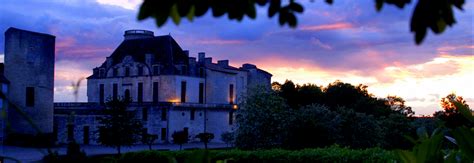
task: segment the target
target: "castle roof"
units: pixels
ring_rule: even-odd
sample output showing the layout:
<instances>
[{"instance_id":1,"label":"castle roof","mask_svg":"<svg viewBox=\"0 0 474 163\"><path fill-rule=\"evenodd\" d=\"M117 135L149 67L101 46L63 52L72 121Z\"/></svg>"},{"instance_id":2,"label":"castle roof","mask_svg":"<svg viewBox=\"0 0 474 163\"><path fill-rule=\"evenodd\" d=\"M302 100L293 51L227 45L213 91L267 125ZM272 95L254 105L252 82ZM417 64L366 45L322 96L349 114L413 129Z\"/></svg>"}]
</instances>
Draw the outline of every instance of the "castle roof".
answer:
<instances>
[{"instance_id":1,"label":"castle roof","mask_svg":"<svg viewBox=\"0 0 474 163\"><path fill-rule=\"evenodd\" d=\"M153 54L154 58L153 63L157 63L165 65L170 65L178 63L187 63L188 61L187 57L184 53L182 49L173 38L169 35L163 35L150 38L141 38L124 40L115 50L110 56L113 60L113 65L121 62L124 57L128 55L132 56L135 61L140 62L145 62L145 54Z\"/></svg>"}]
</instances>

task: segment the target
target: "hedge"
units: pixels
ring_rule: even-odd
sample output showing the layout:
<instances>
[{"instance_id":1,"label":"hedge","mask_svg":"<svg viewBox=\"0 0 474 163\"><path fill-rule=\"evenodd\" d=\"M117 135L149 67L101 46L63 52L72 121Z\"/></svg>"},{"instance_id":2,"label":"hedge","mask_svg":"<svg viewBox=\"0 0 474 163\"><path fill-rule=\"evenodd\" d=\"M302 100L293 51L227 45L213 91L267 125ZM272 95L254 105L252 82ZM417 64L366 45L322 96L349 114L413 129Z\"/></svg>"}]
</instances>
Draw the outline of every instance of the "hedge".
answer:
<instances>
[{"instance_id":1,"label":"hedge","mask_svg":"<svg viewBox=\"0 0 474 163\"><path fill-rule=\"evenodd\" d=\"M253 162L264 163L292 163L315 162L397 162L398 160L396 156L393 152L377 148L373 148L361 150L352 149L337 147L329 147L327 148L308 149L300 150L284 150L280 149L262 150L249 151L237 150L211 150L207 151L203 150L181 151L146 151L126 153L116 161L120 163L145 162L179 162L219 162L224 160L228 162L243 163Z\"/></svg>"}]
</instances>

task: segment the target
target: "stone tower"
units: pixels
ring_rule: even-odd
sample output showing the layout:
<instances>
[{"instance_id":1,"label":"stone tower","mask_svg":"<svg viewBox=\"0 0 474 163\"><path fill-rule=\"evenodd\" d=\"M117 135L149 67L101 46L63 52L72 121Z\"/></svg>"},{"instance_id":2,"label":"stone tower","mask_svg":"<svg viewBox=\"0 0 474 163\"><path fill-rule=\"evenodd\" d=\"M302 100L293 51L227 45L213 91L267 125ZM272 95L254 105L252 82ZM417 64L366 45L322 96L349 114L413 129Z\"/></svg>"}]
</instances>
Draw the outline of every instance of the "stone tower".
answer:
<instances>
[{"instance_id":1,"label":"stone tower","mask_svg":"<svg viewBox=\"0 0 474 163\"><path fill-rule=\"evenodd\" d=\"M54 74L55 52L55 36L46 34L39 33L13 28L9 28L5 33L5 70L4 75L10 82L7 96L10 101L8 108L8 122L10 125L10 129L9 133L28 134L37 134L38 130L42 133L53 133L53 112ZM31 125L27 119L30 119L36 126ZM16 108L25 114L20 113Z\"/></svg>"}]
</instances>

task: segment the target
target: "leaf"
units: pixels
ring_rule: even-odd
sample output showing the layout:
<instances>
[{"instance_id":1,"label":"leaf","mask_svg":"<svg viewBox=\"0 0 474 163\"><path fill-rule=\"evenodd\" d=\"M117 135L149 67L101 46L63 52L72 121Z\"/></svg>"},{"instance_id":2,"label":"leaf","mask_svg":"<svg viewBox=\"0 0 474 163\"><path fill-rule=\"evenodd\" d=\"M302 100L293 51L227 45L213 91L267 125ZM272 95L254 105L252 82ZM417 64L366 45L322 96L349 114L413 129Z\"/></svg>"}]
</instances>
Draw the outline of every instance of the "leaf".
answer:
<instances>
[{"instance_id":1,"label":"leaf","mask_svg":"<svg viewBox=\"0 0 474 163\"><path fill-rule=\"evenodd\" d=\"M454 137L458 143L457 143L463 155L464 155L471 160L467 162L471 162L474 161L474 131L469 129L469 128L462 126L464 127L459 127L452 131L452 133Z\"/></svg>"},{"instance_id":2,"label":"leaf","mask_svg":"<svg viewBox=\"0 0 474 163\"><path fill-rule=\"evenodd\" d=\"M251 19L255 19L256 17L256 9L254 5L250 3L247 5L247 17L248 15Z\"/></svg>"},{"instance_id":3,"label":"leaf","mask_svg":"<svg viewBox=\"0 0 474 163\"><path fill-rule=\"evenodd\" d=\"M297 3L293 2L294 3L290 3L289 7L294 11L297 12L302 13L304 10L303 6Z\"/></svg>"},{"instance_id":4,"label":"leaf","mask_svg":"<svg viewBox=\"0 0 474 163\"><path fill-rule=\"evenodd\" d=\"M177 4L176 4L171 8L170 15L170 16L175 24L178 25L180 24L181 16L179 14Z\"/></svg>"},{"instance_id":5,"label":"leaf","mask_svg":"<svg viewBox=\"0 0 474 163\"><path fill-rule=\"evenodd\" d=\"M195 6L192 6L190 9L190 10L187 15L187 19L190 21L193 21L195 14Z\"/></svg>"},{"instance_id":6,"label":"leaf","mask_svg":"<svg viewBox=\"0 0 474 163\"><path fill-rule=\"evenodd\" d=\"M154 1L151 0L145 0L140 7L140 9L138 15L138 20L142 20L147 18L151 16L153 12L153 11L152 7L154 6L152 2Z\"/></svg>"},{"instance_id":7,"label":"leaf","mask_svg":"<svg viewBox=\"0 0 474 163\"><path fill-rule=\"evenodd\" d=\"M268 11L268 16L271 17L272 17L280 10L281 6L281 0L270 0L270 5ZM280 25L282 25L281 21L280 20Z\"/></svg>"},{"instance_id":8,"label":"leaf","mask_svg":"<svg viewBox=\"0 0 474 163\"><path fill-rule=\"evenodd\" d=\"M382 0L376 0L375 4L376 2L376 10L379 11L382 9L384 1Z\"/></svg>"},{"instance_id":9,"label":"leaf","mask_svg":"<svg viewBox=\"0 0 474 163\"><path fill-rule=\"evenodd\" d=\"M415 156L412 152L404 150L395 150L395 152L402 162L409 163L413 163L417 161L415 160L417 160Z\"/></svg>"},{"instance_id":10,"label":"leaf","mask_svg":"<svg viewBox=\"0 0 474 163\"><path fill-rule=\"evenodd\" d=\"M326 3L331 4L333 3L333 0L325 0Z\"/></svg>"}]
</instances>

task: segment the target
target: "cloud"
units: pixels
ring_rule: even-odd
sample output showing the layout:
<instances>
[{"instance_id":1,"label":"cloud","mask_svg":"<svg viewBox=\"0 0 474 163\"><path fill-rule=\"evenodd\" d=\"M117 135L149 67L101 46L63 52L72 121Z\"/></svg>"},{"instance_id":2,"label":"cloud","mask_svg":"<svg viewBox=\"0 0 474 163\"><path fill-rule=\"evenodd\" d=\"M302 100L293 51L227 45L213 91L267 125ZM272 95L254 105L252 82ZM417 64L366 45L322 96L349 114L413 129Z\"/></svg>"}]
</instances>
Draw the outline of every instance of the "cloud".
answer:
<instances>
[{"instance_id":1,"label":"cloud","mask_svg":"<svg viewBox=\"0 0 474 163\"><path fill-rule=\"evenodd\" d=\"M307 26L303 26L299 29L301 30L306 31L318 31L329 30L333 30L348 29L353 28L353 25L348 23L340 22L342 23L329 24L317 25Z\"/></svg>"},{"instance_id":2,"label":"cloud","mask_svg":"<svg viewBox=\"0 0 474 163\"><path fill-rule=\"evenodd\" d=\"M242 44L245 42L241 40L229 40L213 39L207 39L205 40L200 40L196 41L197 44L214 45L229 45Z\"/></svg>"},{"instance_id":3,"label":"cloud","mask_svg":"<svg viewBox=\"0 0 474 163\"><path fill-rule=\"evenodd\" d=\"M136 10L138 7L142 2L142 0L97 0L98 3L103 4L117 6L127 9L132 10Z\"/></svg>"},{"instance_id":4,"label":"cloud","mask_svg":"<svg viewBox=\"0 0 474 163\"><path fill-rule=\"evenodd\" d=\"M322 43L320 40L314 37L313 38L312 36L311 41L312 44L320 47L327 50L331 50L332 48L330 45Z\"/></svg>"}]
</instances>

